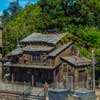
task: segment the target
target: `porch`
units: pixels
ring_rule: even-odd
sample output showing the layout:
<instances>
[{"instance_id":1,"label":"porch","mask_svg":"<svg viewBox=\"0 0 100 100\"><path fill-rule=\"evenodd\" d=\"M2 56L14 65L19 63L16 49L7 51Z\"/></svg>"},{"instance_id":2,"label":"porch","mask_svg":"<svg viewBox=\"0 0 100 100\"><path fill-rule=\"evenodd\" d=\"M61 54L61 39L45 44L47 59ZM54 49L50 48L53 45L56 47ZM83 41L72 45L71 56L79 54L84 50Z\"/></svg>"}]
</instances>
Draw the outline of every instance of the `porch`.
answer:
<instances>
[{"instance_id":1,"label":"porch","mask_svg":"<svg viewBox=\"0 0 100 100\"><path fill-rule=\"evenodd\" d=\"M30 83L32 86L41 87L42 87L45 82L47 82L49 84L53 83L55 80L56 75L58 74L58 70L60 70L58 68L52 69L37 68L30 68L26 67L28 68L16 67L9 67L9 81L13 82L12 83L17 82L21 83L20 82Z\"/></svg>"}]
</instances>

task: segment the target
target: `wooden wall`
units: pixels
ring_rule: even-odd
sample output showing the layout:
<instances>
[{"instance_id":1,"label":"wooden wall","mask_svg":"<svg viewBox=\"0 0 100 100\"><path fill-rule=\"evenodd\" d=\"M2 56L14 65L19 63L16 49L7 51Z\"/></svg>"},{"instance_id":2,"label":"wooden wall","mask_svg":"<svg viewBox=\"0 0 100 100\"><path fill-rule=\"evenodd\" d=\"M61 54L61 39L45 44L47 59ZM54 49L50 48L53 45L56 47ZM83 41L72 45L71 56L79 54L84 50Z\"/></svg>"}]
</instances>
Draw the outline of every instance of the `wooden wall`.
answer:
<instances>
[{"instance_id":1,"label":"wooden wall","mask_svg":"<svg viewBox=\"0 0 100 100\"><path fill-rule=\"evenodd\" d=\"M56 57L54 61L55 61L55 65L59 65L57 64L61 63L60 57L65 57L73 55L72 54L72 46L70 47L65 50L60 54Z\"/></svg>"}]
</instances>

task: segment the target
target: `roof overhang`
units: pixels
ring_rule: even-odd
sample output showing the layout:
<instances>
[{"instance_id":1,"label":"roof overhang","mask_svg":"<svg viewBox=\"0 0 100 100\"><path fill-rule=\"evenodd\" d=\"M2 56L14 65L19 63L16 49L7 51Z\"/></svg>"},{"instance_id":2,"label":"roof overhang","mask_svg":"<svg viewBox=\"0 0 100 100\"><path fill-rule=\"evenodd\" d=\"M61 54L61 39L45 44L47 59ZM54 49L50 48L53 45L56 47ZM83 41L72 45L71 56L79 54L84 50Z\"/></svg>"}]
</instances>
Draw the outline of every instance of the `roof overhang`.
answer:
<instances>
[{"instance_id":1,"label":"roof overhang","mask_svg":"<svg viewBox=\"0 0 100 100\"><path fill-rule=\"evenodd\" d=\"M64 62L74 67L78 67L79 69L80 67L86 67L92 64L92 61L84 57L78 57L79 56L61 57L61 59ZM81 58L81 61L80 61ZM76 60L78 60L76 61ZM82 61L82 60L84 60ZM75 57L76 57L76 58ZM74 58L75 58L75 59Z\"/></svg>"},{"instance_id":2,"label":"roof overhang","mask_svg":"<svg viewBox=\"0 0 100 100\"><path fill-rule=\"evenodd\" d=\"M68 48L74 44L74 42L72 41L70 42L66 43L68 44L62 45L62 46L57 48L48 54L48 58L54 58L64 51Z\"/></svg>"},{"instance_id":3,"label":"roof overhang","mask_svg":"<svg viewBox=\"0 0 100 100\"><path fill-rule=\"evenodd\" d=\"M42 43L51 44L55 45L57 43L64 37L69 33L64 33L60 34L56 33L58 34L48 34L36 33L32 33L32 34L21 40L20 43Z\"/></svg>"},{"instance_id":4,"label":"roof overhang","mask_svg":"<svg viewBox=\"0 0 100 100\"><path fill-rule=\"evenodd\" d=\"M4 63L4 66L9 67L15 67L24 68L28 68L41 69L48 69L52 70L60 66L61 64L61 63L55 66L51 66L43 65L45 66L41 65L37 65L25 64L13 64L9 62Z\"/></svg>"}]
</instances>

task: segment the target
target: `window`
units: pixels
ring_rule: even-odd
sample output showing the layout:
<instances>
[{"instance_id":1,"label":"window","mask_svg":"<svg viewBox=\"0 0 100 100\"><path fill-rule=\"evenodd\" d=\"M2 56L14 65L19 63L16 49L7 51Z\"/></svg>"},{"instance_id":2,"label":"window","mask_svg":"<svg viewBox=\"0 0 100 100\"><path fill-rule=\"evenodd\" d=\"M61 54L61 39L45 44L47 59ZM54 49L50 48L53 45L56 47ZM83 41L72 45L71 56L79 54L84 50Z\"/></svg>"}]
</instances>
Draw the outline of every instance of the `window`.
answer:
<instances>
[{"instance_id":1,"label":"window","mask_svg":"<svg viewBox=\"0 0 100 100\"><path fill-rule=\"evenodd\" d=\"M36 55L32 55L32 61L35 61L36 59Z\"/></svg>"},{"instance_id":2,"label":"window","mask_svg":"<svg viewBox=\"0 0 100 100\"><path fill-rule=\"evenodd\" d=\"M40 55L37 55L36 57L39 62L41 59Z\"/></svg>"},{"instance_id":3,"label":"window","mask_svg":"<svg viewBox=\"0 0 100 100\"><path fill-rule=\"evenodd\" d=\"M32 61L35 62L40 62L41 60L41 56L39 55L32 55Z\"/></svg>"},{"instance_id":4,"label":"window","mask_svg":"<svg viewBox=\"0 0 100 100\"><path fill-rule=\"evenodd\" d=\"M47 64L51 65L51 59L48 59L47 62Z\"/></svg>"}]
</instances>

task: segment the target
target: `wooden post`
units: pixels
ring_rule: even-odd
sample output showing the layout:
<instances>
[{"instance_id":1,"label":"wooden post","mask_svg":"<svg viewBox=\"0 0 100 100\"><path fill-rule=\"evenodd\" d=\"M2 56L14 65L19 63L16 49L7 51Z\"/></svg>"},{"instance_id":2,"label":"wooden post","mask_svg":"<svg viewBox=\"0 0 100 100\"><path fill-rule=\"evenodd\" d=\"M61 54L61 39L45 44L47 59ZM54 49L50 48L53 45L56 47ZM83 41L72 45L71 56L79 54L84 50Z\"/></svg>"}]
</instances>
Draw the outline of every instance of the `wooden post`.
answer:
<instances>
[{"instance_id":1,"label":"wooden post","mask_svg":"<svg viewBox=\"0 0 100 100\"><path fill-rule=\"evenodd\" d=\"M78 84L78 72L76 68L75 71L75 78L74 87L76 88Z\"/></svg>"},{"instance_id":2,"label":"wooden post","mask_svg":"<svg viewBox=\"0 0 100 100\"><path fill-rule=\"evenodd\" d=\"M34 86L34 75L32 75L32 86Z\"/></svg>"},{"instance_id":3,"label":"wooden post","mask_svg":"<svg viewBox=\"0 0 100 100\"><path fill-rule=\"evenodd\" d=\"M92 51L92 60L93 72L93 89L95 92L95 59L94 48Z\"/></svg>"},{"instance_id":4,"label":"wooden post","mask_svg":"<svg viewBox=\"0 0 100 100\"><path fill-rule=\"evenodd\" d=\"M69 84L68 79L68 68L69 68L67 64L67 66L66 77L66 89Z\"/></svg>"},{"instance_id":5,"label":"wooden post","mask_svg":"<svg viewBox=\"0 0 100 100\"><path fill-rule=\"evenodd\" d=\"M11 80L13 84L14 80L14 74L12 72L11 77L12 80Z\"/></svg>"},{"instance_id":6,"label":"wooden post","mask_svg":"<svg viewBox=\"0 0 100 100\"><path fill-rule=\"evenodd\" d=\"M48 90L49 86L47 82L45 82L44 87L44 96L45 100L46 100L50 99L48 97Z\"/></svg>"},{"instance_id":7,"label":"wooden post","mask_svg":"<svg viewBox=\"0 0 100 100\"><path fill-rule=\"evenodd\" d=\"M53 74L53 80L55 84L56 82L56 77L55 79L56 73L54 69Z\"/></svg>"},{"instance_id":8,"label":"wooden post","mask_svg":"<svg viewBox=\"0 0 100 100\"><path fill-rule=\"evenodd\" d=\"M0 61L0 82L2 79L2 63Z\"/></svg>"},{"instance_id":9,"label":"wooden post","mask_svg":"<svg viewBox=\"0 0 100 100\"><path fill-rule=\"evenodd\" d=\"M87 69L86 68L87 77L86 88L90 89L88 88L90 88L89 83L91 79L91 78Z\"/></svg>"}]
</instances>

